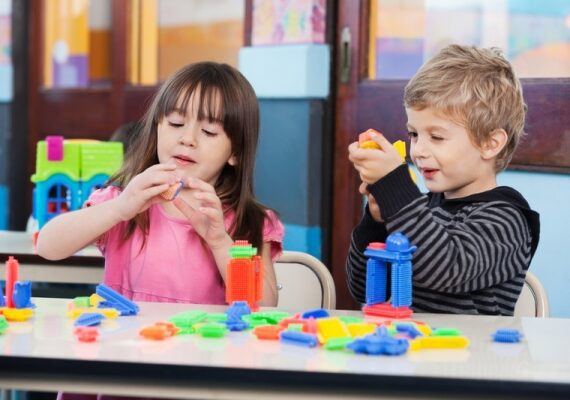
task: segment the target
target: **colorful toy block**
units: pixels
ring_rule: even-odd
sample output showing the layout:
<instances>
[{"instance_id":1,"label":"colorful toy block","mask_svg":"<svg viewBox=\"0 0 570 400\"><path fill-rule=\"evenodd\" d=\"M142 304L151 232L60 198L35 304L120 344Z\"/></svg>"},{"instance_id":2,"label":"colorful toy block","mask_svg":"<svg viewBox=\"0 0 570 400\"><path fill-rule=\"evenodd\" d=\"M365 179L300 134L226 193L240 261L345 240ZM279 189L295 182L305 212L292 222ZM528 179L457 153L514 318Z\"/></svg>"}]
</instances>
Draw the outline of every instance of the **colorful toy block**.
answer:
<instances>
[{"instance_id":1,"label":"colorful toy block","mask_svg":"<svg viewBox=\"0 0 570 400\"><path fill-rule=\"evenodd\" d=\"M409 307L412 303L412 254L416 251L416 246L411 246L407 237L399 232L390 234L385 243L371 243L363 253L370 258L367 263L366 304L363 310L366 314L396 318L408 318L412 313ZM388 263L391 263L391 304L381 304L386 302Z\"/></svg>"},{"instance_id":2,"label":"colorful toy block","mask_svg":"<svg viewBox=\"0 0 570 400\"><path fill-rule=\"evenodd\" d=\"M36 173L30 178L35 185L33 199L33 214L37 221L39 229L53 217L61 213L81 208L92 192L100 187L121 167L123 160L123 145L119 142L106 142L94 140L65 140L60 136L47 136L45 141L38 141L36 157Z\"/></svg>"},{"instance_id":3,"label":"colorful toy block","mask_svg":"<svg viewBox=\"0 0 570 400\"><path fill-rule=\"evenodd\" d=\"M230 250L231 259L227 266L226 279L226 301L229 305L236 301L246 301L252 310L258 310L258 302L262 299L263 279L263 264L260 256L257 256L257 249L247 242L237 240Z\"/></svg>"}]
</instances>

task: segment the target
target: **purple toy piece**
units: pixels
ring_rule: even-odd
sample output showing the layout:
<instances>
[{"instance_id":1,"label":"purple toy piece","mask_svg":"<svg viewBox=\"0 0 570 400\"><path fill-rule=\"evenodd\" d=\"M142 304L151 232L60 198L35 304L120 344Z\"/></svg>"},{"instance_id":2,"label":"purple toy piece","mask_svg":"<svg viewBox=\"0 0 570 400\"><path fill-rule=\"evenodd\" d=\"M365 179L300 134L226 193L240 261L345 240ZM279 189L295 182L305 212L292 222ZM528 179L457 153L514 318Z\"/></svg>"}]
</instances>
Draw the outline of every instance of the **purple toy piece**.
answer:
<instances>
[{"instance_id":1,"label":"purple toy piece","mask_svg":"<svg viewBox=\"0 0 570 400\"><path fill-rule=\"evenodd\" d=\"M63 161L63 148L64 136L47 136L45 140L47 145L47 157L48 161Z\"/></svg>"}]
</instances>

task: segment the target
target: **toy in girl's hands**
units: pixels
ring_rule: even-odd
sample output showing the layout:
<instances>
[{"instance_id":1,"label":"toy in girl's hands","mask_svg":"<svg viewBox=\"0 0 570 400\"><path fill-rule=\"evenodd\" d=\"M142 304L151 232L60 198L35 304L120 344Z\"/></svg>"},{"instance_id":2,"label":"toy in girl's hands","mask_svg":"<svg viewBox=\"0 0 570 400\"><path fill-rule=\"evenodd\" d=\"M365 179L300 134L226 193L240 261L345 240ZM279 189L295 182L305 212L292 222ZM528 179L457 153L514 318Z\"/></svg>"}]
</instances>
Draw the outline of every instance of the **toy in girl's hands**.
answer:
<instances>
[{"instance_id":1,"label":"toy in girl's hands","mask_svg":"<svg viewBox=\"0 0 570 400\"><path fill-rule=\"evenodd\" d=\"M171 201L175 199L177 197L181 190L184 186L184 184L182 180L180 180L173 184L165 191L160 194L160 196L166 200Z\"/></svg>"}]
</instances>

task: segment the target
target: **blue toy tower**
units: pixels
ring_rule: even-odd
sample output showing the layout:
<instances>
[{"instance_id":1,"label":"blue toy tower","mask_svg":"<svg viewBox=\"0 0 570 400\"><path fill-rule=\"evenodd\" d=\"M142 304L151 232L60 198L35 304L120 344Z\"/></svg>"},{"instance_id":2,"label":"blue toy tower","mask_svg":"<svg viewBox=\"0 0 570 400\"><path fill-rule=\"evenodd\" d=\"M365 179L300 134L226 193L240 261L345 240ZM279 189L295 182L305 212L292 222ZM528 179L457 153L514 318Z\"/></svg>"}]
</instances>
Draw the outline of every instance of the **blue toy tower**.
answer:
<instances>
[{"instance_id":1,"label":"blue toy tower","mask_svg":"<svg viewBox=\"0 0 570 400\"><path fill-rule=\"evenodd\" d=\"M412 312L409 308L412 303L412 255L417 246L411 246L407 237L399 231L388 236L386 243L371 243L363 254L369 257L367 264L366 305L362 310L367 314L398 318L410 316ZM386 303L386 294L388 270L388 266L391 266L391 304Z\"/></svg>"}]
</instances>

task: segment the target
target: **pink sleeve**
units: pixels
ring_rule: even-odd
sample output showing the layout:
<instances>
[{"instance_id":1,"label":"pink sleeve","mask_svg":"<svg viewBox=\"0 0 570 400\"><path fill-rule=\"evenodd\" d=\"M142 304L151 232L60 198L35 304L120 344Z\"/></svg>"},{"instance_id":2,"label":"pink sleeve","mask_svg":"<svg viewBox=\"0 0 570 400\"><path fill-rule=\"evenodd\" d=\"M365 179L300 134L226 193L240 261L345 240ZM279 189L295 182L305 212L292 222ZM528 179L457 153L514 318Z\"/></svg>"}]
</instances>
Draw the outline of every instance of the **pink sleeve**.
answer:
<instances>
[{"instance_id":1,"label":"pink sleeve","mask_svg":"<svg viewBox=\"0 0 570 400\"><path fill-rule=\"evenodd\" d=\"M115 186L110 186L97 190L92 193L82 207L88 207L102 203L110 200L119 196L121 192L121 189ZM94 243L102 253L104 256L108 237L108 231L106 233L100 236Z\"/></svg>"},{"instance_id":2,"label":"pink sleeve","mask_svg":"<svg viewBox=\"0 0 570 400\"><path fill-rule=\"evenodd\" d=\"M274 262L281 254L283 250L282 248L282 244L284 236L284 226L273 211L267 209L263 230L263 242L270 243L271 247L271 258Z\"/></svg>"},{"instance_id":3,"label":"pink sleeve","mask_svg":"<svg viewBox=\"0 0 570 400\"><path fill-rule=\"evenodd\" d=\"M121 192L121 189L115 186L109 186L104 188L96 190L92 193L82 207L87 207L105 202L119 196Z\"/></svg>"}]
</instances>

